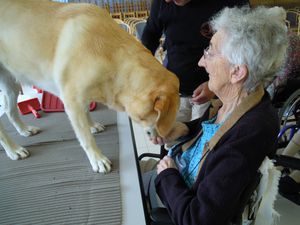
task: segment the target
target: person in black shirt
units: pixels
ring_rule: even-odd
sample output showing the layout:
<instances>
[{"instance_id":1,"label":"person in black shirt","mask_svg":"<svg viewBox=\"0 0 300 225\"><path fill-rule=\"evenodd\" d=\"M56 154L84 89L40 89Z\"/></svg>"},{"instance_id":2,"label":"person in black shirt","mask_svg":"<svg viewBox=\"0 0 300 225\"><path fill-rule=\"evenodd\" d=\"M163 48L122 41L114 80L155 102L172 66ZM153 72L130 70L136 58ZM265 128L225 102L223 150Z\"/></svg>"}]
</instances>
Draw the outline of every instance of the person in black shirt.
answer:
<instances>
[{"instance_id":1,"label":"person in black shirt","mask_svg":"<svg viewBox=\"0 0 300 225\"><path fill-rule=\"evenodd\" d=\"M192 0L153 0L152 2L150 15L147 21L141 40L145 47L149 49L154 55L159 45L159 41L163 33L165 34L165 47L167 51L167 63L166 67L171 71L177 75L180 81L180 87L181 103L178 117L176 118L180 121L189 121L196 118L201 117L208 107L209 101L214 95L207 87L208 76L204 68L201 68L197 65L203 51L209 45L209 30L207 31L209 18L225 6L231 6L248 4L249 0L212 0L208 1Z\"/></svg>"}]
</instances>

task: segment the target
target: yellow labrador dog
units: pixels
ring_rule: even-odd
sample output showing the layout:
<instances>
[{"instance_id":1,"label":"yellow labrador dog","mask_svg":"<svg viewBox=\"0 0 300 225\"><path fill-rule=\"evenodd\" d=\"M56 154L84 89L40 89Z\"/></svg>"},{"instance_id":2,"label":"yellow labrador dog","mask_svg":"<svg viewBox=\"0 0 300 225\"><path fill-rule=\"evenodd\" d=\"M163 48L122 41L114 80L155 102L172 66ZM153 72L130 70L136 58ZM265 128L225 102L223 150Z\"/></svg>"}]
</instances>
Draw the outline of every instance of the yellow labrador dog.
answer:
<instances>
[{"instance_id":1,"label":"yellow labrador dog","mask_svg":"<svg viewBox=\"0 0 300 225\"><path fill-rule=\"evenodd\" d=\"M91 132L99 132L103 130L102 124L92 122L86 111L89 102L94 101L101 102L118 111L126 111L131 118L152 132L155 128L160 136L166 136L170 131L176 116L179 99L179 82L175 75L166 70L141 44L117 25L105 10L89 4L66 4L41 0L1 0L0 5L0 88L4 96L6 113L10 121L21 135L27 136L35 134L39 131L38 128L25 125L20 119L16 107L18 88L16 81L23 83L32 84L58 95L64 103L66 112L70 120L77 137L86 154L95 172L108 172L112 169L110 160L103 155L97 146ZM5 133L0 123L0 141L8 156L13 160L27 157L29 154L27 150L13 142Z\"/></svg>"}]
</instances>

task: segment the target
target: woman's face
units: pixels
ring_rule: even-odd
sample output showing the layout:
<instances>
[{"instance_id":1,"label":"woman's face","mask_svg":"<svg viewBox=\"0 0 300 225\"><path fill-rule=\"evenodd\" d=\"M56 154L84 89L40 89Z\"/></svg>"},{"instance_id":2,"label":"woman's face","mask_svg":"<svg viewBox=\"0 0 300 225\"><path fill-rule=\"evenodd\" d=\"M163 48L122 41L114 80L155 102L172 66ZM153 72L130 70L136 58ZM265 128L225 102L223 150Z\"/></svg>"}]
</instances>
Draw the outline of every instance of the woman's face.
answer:
<instances>
[{"instance_id":1,"label":"woman's face","mask_svg":"<svg viewBox=\"0 0 300 225\"><path fill-rule=\"evenodd\" d=\"M217 96L230 82L230 77L231 79L230 72L231 66L228 60L223 56L222 55L220 51L223 39L224 39L224 34L222 31L218 31L218 32L214 34L211 40L209 47L205 50L203 55L198 63L199 67L204 67L209 75L209 80L208 85L209 89L215 93Z\"/></svg>"},{"instance_id":2,"label":"woman's face","mask_svg":"<svg viewBox=\"0 0 300 225\"><path fill-rule=\"evenodd\" d=\"M179 6L183 6L187 4L187 3L191 1L192 0L164 0L168 3L173 2L177 5Z\"/></svg>"}]
</instances>

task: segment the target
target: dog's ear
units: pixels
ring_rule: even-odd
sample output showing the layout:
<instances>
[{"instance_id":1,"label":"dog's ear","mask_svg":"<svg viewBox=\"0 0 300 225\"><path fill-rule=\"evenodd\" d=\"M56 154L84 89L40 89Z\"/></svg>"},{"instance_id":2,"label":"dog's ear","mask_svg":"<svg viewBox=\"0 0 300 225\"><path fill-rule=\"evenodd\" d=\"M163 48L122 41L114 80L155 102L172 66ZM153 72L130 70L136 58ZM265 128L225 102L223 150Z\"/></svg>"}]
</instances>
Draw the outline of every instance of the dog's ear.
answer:
<instances>
[{"instance_id":1,"label":"dog's ear","mask_svg":"<svg viewBox=\"0 0 300 225\"><path fill-rule=\"evenodd\" d=\"M156 122L156 128L160 136L165 137L168 135L171 130L172 126L175 121L179 103L179 98L178 96L174 94L174 96L172 96L160 95L155 98L154 106L154 110L158 113L158 116Z\"/></svg>"}]
</instances>

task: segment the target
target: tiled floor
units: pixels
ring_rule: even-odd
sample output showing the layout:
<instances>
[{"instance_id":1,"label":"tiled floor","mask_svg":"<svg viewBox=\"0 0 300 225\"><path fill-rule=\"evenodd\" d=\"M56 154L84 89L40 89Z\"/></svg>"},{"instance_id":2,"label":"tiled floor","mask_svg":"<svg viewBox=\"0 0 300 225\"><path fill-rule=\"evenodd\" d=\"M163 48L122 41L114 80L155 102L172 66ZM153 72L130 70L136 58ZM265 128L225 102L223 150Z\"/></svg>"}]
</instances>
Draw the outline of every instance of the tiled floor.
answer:
<instances>
[{"instance_id":1,"label":"tiled floor","mask_svg":"<svg viewBox=\"0 0 300 225\"><path fill-rule=\"evenodd\" d=\"M280 216L280 219L277 225L299 225L300 223L300 206L297 205L279 195L275 203L275 209L279 212ZM145 152L158 153L159 153L160 149L160 147L152 144L145 135L145 134L142 128L138 125L134 123L133 124L133 128L134 130L136 143L138 154L139 155ZM256 224L259 225L265 225L263 224Z\"/></svg>"}]
</instances>

